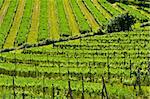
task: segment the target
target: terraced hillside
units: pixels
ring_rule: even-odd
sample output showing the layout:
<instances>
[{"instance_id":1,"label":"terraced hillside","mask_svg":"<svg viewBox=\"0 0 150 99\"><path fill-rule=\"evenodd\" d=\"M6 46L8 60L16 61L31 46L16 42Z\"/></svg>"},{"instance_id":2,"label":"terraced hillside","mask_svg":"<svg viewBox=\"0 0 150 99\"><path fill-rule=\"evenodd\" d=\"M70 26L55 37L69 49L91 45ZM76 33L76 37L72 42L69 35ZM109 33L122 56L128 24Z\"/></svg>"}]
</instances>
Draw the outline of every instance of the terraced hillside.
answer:
<instances>
[{"instance_id":1,"label":"terraced hillside","mask_svg":"<svg viewBox=\"0 0 150 99\"><path fill-rule=\"evenodd\" d=\"M47 39L54 40L59 40L63 38L70 37L76 37L89 32L102 34L101 33L101 32L109 22L111 19L115 17L124 12L129 11L129 13L136 17L137 21L140 22L146 21L150 19L150 15L149 15L147 10L139 9L135 6L131 5L126 5L121 3L117 3L113 5L108 2L105 0L22 0L1 0L0 5L0 49L7 48L11 48L19 46L26 43L30 44L34 44Z\"/></svg>"},{"instance_id":2,"label":"terraced hillside","mask_svg":"<svg viewBox=\"0 0 150 99\"><path fill-rule=\"evenodd\" d=\"M150 20L149 7L140 7L136 5L127 5L123 3L117 3L111 4L105 0L0 0L0 50L12 48L17 48L9 52L0 52L0 99L41 99L106 99L150 99L150 27L148 26L140 29L140 25L144 22ZM133 31L109 33L104 32L107 25L112 19L121 14L127 12L127 11L136 18L136 24L132 26ZM26 47L19 49L22 45L26 44L33 45L39 42L47 40L47 39L51 41L58 41L49 45L27 48ZM74 39L67 39L72 38Z\"/></svg>"}]
</instances>

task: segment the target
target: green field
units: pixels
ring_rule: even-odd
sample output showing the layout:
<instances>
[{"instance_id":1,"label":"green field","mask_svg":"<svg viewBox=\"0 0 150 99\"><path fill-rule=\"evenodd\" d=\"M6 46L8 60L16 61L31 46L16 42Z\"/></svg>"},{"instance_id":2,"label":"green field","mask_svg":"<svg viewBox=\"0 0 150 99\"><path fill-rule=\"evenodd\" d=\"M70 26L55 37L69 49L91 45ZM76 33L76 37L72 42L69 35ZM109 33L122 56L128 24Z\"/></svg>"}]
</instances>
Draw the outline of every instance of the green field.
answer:
<instances>
[{"instance_id":1,"label":"green field","mask_svg":"<svg viewBox=\"0 0 150 99\"><path fill-rule=\"evenodd\" d=\"M119 2L112 4L105 0L0 0L0 99L69 99L135 99L150 99L150 26L140 27L141 23L150 21L150 16L149 12L150 8L146 7L142 7L134 4L139 2L131 0L132 1L129 5ZM132 27L132 31L126 31L110 33L105 32L106 27L112 19L125 12L127 12L136 18L136 22ZM46 45L41 43L49 41Z\"/></svg>"}]
</instances>

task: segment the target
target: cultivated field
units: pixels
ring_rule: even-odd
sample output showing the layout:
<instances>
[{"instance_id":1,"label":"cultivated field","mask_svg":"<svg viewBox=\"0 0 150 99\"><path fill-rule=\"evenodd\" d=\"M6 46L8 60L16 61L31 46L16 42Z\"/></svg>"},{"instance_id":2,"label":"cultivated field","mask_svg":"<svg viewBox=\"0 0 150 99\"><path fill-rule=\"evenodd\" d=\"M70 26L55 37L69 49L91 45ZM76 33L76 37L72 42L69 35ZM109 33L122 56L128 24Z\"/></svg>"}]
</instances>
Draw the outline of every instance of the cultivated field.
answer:
<instances>
[{"instance_id":1,"label":"cultivated field","mask_svg":"<svg viewBox=\"0 0 150 99\"><path fill-rule=\"evenodd\" d=\"M117 2L112 4L105 0L0 0L0 74L0 98L5 99L28 99L32 98L39 99L69 99L67 98L76 99L126 99L150 99L150 27L148 26L141 28L141 24L150 20L150 8L146 7L138 7L140 6L132 3L128 5L124 3ZM105 32L106 27L112 19L128 11L136 19L136 23L132 27L132 31L119 32L109 33ZM39 42L45 42L47 41L52 42L44 46ZM133 2L133 0L129 0Z\"/></svg>"},{"instance_id":2,"label":"cultivated field","mask_svg":"<svg viewBox=\"0 0 150 99\"><path fill-rule=\"evenodd\" d=\"M142 22L150 19L149 9L147 7L147 10L140 9L139 10L137 6L130 5L126 5L121 3L117 3L112 5L105 0L22 0L1 0L0 5L1 5L0 14L0 49L7 48L11 48L19 46L26 43L29 44L33 44L37 43L46 39L54 40L58 40L62 38L79 36L86 33L92 32L101 34L100 30L103 30L106 25L108 24L111 19L122 13L129 11L129 13L136 17L136 18L138 22Z\"/></svg>"}]
</instances>

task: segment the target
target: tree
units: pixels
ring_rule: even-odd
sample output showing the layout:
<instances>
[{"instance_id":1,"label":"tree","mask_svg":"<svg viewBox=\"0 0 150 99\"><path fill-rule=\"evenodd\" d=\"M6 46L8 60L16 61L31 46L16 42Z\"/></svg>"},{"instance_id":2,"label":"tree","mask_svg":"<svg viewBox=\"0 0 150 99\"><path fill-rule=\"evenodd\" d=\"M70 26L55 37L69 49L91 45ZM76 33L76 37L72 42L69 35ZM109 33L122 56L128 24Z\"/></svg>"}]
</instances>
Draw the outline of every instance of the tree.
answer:
<instances>
[{"instance_id":1,"label":"tree","mask_svg":"<svg viewBox=\"0 0 150 99\"><path fill-rule=\"evenodd\" d=\"M106 32L107 31L108 33L117 32L124 31L128 30L128 31L132 29L131 26L136 22L134 17L127 12L128 13L122 14L120 15L111 20L107 26Z\"/></svg>"}]
</instances>

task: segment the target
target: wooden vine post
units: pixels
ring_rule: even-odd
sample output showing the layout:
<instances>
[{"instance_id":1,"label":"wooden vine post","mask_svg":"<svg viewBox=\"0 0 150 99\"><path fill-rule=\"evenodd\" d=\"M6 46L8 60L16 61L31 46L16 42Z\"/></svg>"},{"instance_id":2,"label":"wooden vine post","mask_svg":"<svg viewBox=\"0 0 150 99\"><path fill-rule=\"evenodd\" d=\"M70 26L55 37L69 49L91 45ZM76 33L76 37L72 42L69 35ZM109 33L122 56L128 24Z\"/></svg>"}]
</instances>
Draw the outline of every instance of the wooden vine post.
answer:
<instances>
[{"instance_id":1,"label":"wooden vine post","mask_svg":"<svg viewBox=\"0 0 150 99\"><path fill-rule=\"evenodd\" d=\"M71 99L73 99L71 86L69 75L70 75L70 72L68 70L68 95L66 96L70 96Z\"/></svg>"},{"instance_id":2,"label":"wooden vine post","mask_svg":"<svg viewBox=\"0 0 150 99\"><path fill-rule=\"evenodd\" d=\"M70 99L74 99L73 98L72 92L71 85L69 77L69 73L70 74L68 70L68 90L67 97L70 97Z\"/></svg>"},{"instance_id":3,"label":"wooden vine post","mask_svg":"<svg viewBox=\"0 0 150 99\"><path fill-rule=\"evenodd\" d=\"M60 64L61 65L60 61L58 62L59 70L59 76L61 76L60 71L60 66L61 68Z\"/></svg>"},{"instance_id":4,"label":"wooden vine post","mask_svg":"<svg viewBox=\"0 0 150 99\"><path fill-rule=\"evenodd\" d=\"M147 76L150 76L150 62L148 62L148 73L149 75Z\"/></svg>"},{"instance_id":5,"label":"wooden vine post","mask_svg":"<svg viewBox=\"0 0 150 99\"><path fill-rule=\"evenodd\" d=\"M56 98L55 97L55 91L53 83L52 85L52 99Z\"/></svg>"},{"instance_id":6,"label":"wooden vine post","mask_svg":"<svg viewBox=\"0 0 150 99\"><path fill-rule=\"evenodd\" d=\"M105 97L106 94L106 99L108 99L108 95L105 83L104 78L102 75L102 97L100 98L104 99Z\"/></svg>"},{"instance_id":7,"label":"wooden vine post","mask_svg":"<svg viewBox=\"0 0 150 99\"><path fill-rule=\"evenodd\" d=\"M73 99L72 91L70 82L70 78L68 81L68 92L67 97L70 97L70 99Z\"/></svg>"},{"instance_id":8,"label":"wooden vine post","mask_svg":"<svg viewBox=\"0 0 150 99\"><path fill-rule=\"evenodd\" d=\"M89 70L90 78L89 76L90 80L91 83L92 79L91 75L92 77L91 72L91 66L89 61Z\"/></svg>"},{"instance_id":9,"label":"wooden vine post","mask_svg":"<svg viewBox=\"0 0 150 99\"><path fill-rule=\"evenodd\" d=\"M45 88L46 88L45 85L45 75L43 73L43 84L42 82L43 86L43 99L45 99L45 91L46 93Z\"/></svg>"},{"instance_id":10,"label":"wooden vine post","mask_svg":"<svg viewBox=\"0 0 150 99\"><path fill-rule=\"evenodd\" d=\"M147 74L148 78L148 82L150 82L150 62L148 62L148 69L147 70L148 74L147 72L148 76Z\"/></svg>"},{"instance_id":11,"label":"wooden vine post","mask_svg":"<svg viewBox=\"0 0 150 99\"><path fill-rule=\"evenodd\" d=\"M80 99L84 99L84 84L83 73L82 75L82 98Z\"/></svg>"},{"instance_id":12,"label":"wooden vine post","mask_svg":"<svg viewBox=\"0 0 150 99\"><path fill-rule=\"evenodd\" d=\"M130 79L131 77L133 64L131 63L131 59L130 62Z\"/></svg>"},{"instance_id":13,"label":"wooden vine post","mask_svg":"<svg viewBox=\"0 0 150 99\"><path fill-rule=\"evenodd\" d=\"M25 92L25 88L23 86L22 91L23 89L22 98L23 99L25 99L25 95L26 97Z\"/></svg>"},{"instance_id":14,"label":"wooden vine post","mask_svg":"<svg viewBox=\"0 0 150 99\"><path fill-rule=\"evenodd\" d=\"M109 53L108 51L107 62L107 68L108 80L110 79L110 71L109 58Z\"/></svg>"},{"instance_id":15,"label":"wooden vine post","mask_svg":"<svg viewBox=\"0 0 150 99\"><path fill-rule=\"evenodd\" d=\"M135 84L134 85L134 89L136 89L137 84L139 88L139 92L141 92L141 83L140 78L141 80L140 75L140 68L138 68L136 78Z\"/></svg>"},{"instance_id":16,"label":"wooden vine post","mask_svg":"<svg viewBox=\"0 0 150 99\"><path fill-rule=\"evenodd\" d=\"M140 79L141 81L140 74L140 68L138 68L137 75L137 83L139 87L139 91L141 91L141 83Z\"/></svg>"},{"instance_id":17,"label":"wooden vine post","mask_svg":"<svg viewBox=\"0 0 150 99\"><path fill-rule=\"evenodd\" d=\"M12 80L13 86L13 93L14 99L16 99L15 86L15 81L13 76L13 82Z\"/></svg>"},{"instance_id":18,"label":"wooden vine post","mask_svg":"<svg viewBox=\"0 0 150 99\"><path fill-rule=\"evenodd\" d=\"M13 91L14 99L16 99L15 84L15 80L16 72L16 61L17 63L16 58L16 51L14 54L15 59L14 57L15 63L15 67L13 73L13 78L12 82L13 86Z\"/></svg>"}]
</instances>

